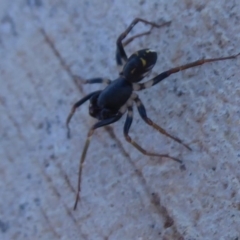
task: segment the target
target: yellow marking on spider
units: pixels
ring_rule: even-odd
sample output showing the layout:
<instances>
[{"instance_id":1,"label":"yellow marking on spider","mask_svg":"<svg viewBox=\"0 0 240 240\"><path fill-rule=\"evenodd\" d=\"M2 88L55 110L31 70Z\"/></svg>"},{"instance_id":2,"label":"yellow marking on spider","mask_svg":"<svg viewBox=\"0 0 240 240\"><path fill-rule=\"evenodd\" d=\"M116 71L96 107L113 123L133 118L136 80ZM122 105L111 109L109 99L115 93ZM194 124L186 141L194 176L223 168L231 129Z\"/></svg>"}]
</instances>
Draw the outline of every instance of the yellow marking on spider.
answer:
<instances>
[{"instance_id":1,"label":"yellow marking on spider","mask_svg":"<svg viewBox=\"0 0 240 240\"><path fill-rule=\"evenodd\" d=\"M154 50L148 49L147 48L146 53L152 52L156 52Z\"/></svg>"},{"instance_id":2,"label":"yellow marking on spider","mask_svg":"<svg viewBox=\"0 0 240 240\"><path fill-rule=\"evenodd\" d=\"M146 60L142 58L140 58L141 61L144 68L146 65Z\"/></svg>"}]
</instances>

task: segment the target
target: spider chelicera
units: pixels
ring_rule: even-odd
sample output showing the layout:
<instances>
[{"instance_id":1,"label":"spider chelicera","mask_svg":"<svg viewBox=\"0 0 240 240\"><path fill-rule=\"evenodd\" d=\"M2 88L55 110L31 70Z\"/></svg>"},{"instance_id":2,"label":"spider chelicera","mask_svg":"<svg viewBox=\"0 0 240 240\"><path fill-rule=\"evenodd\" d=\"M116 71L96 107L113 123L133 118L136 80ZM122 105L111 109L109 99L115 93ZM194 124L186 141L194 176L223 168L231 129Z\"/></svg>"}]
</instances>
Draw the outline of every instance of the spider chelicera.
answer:
<instances>
[{"instance_id":1,"label":"spider chelicera","mask_svg":"<svg viewBox=\"0 0 240 240\"><path fill-rule=\"evenodd\" d=\"M66 122L68 130L68 135L70 135L69 123L76 109L88 100L90 101L89 110L89 114L99 121L91 127L88 133L84 148L80 160L78 180L78 186L76 200L73 208L76 209L81 189L81 180L83 165L90 142L90 141L95 129L111 124L117 121L127 112L127 116L124 127L124 135L126 140L142 153L149 156L155 156L168 158L181 163L183 162L179 159L166 154L151 153L144 149L130 137L128 133L133 119L133 104L136 104L139 113L141 117L146 123L154 128L161 133L186 147L187 149L192 150L189 146L185 144L178 138L171 135L165 130L148 118L145 107L136 92L153 86L169 76L180 71L201 65L205 63L236 58L240 53L235 55L219 58L203 59L180 66L163 72L151 79L143 83L139 83L153 67L157 60L157 53L150 49L143 49L134 53L128 58L124 49L124 47L134 39L141 36L149 34L154 27L158 28L169 25L171 22L166 22L160 25L136 17L128 27L118 38L116 43L117 47L116 54L116 61L118 66L122 68L117 79L113 81L109 80L109 79L97 78L86 80L85 83L93 84L94 83L105 83L108 85L105 89L93 92L89 94L74 104ZM147 32L136 35L123 42L127 35L138 22L142 22L151 26L151 29Z\"/></svg>"}]
</instances>

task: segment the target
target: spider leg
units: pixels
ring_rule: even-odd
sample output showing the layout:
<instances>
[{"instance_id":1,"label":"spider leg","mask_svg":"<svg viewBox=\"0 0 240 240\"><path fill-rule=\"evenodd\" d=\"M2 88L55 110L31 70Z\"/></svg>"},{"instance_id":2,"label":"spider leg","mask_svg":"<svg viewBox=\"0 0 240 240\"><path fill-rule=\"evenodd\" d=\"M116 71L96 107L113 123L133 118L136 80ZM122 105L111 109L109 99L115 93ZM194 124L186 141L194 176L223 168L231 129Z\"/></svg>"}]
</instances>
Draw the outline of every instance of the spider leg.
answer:
<instances>
[{"instance_id":1,"label":"spider leg","mask_svg":"<svg viewBox=\"0 0 240 240\"><path fill-rule=\"evenodd\" d=\"M135 35L129 38L122 43L124 47L126 46L135 39L142 36L147 35L149 35L154 27L152 26L149 31L148 31L141 33Z\"/></svg>"},{"instance_id":2,"label":"spider leg","mask_svg":"<svg viewBox=\"0 0 240 240\"><path fill-rule=\"evenodd\" d=\"M106 78L93 78L84 80L80 77L76 75L74 75L75 80L80 81L85 84L89 83L87 84L99 83L103 83L107 84L107 85L111 83L111 80Z\"/></svg>"},{"instance_id":3,"label":"spider leg","mask_svg":"<svg viewBox=\"0 0 240 240\"><path fill-rule=\"evenodd\" d=\"M94 78L85 80L81 79L83 78L77 75L74 75L74 79L77 81L79 81L84 84L88 84L101 83L107 84L107 85L111 83L111 80L103 78Z\"/></svg>"},{"instance_id":4,"label":"spider leg","mask_svg":"<svg viewBox=\"0 0 240 240\"><path fill-rule=\"evenodd\" d=\"M88 79L84 81L85 84L89 84L102 83L109 85L111 82L111 80L102 78L95 78L91 79Z\"/></svg>"},{"instance_id":5,"label":"spider leg","mask_svg":"<svg viewBox=\"0 0 240 240\"><path fill-rule=\"evenodd\" d=\"M76 109L88 100L93 96L96 94L98 94L102 91L96 91L94 92L93 92L89 94L77 102L73 105L71 111L68 116L66 121L67 133L68 138L70 138L70 129L69 125L70 121L76 110Z\"/></svg>"},{"instance_id":6,"label":"spider leg","mask_svg":"<svg viewBox=\"0 0 240 240\"><path fill-rule=\"evenodd\" d=\"M79 168L78 181L78 185L76 198L74 206L74 210L76 210L78 202L80 197L81 185L82 172L83 166L88 148L90 143L90 141L95 129L108 125L117 121L121 118L122 114L122 113L118 112L120 113L111 118L100 121L93 125L89 131L87 137L82 154L80 160Z\"/></svg>"},{"instance_id":7,"label":"spider leg","mask_svg":"<svg viewBox=\"0 0 240 240\"><path fill-rule=\"evenodd\" d=\"M165 157L171 159L180 163L182 163L182 161L178 159L167 154L160 154L148 152L148 151L144 149L137 143L133 140L131 138L128 134L130 128L132 123L133 117L133 110L132 106L129 106L126 120L124 127L124 136L127 142L128 141L130 143L138 150L143 154L148 156L152 156Z\"/></svg>"},{"instance_id":8,"label":"spider leg","mask_svg":"<svg viewBox=\"0 0 240 240\"><path fill-rule=\"evenodd\" d=\"M164 135L168 137L181 144L189 150L192 150L189 146L185 144L178 138L171 135L165 130L155 123L150 119L147 116L146 110L142 102L138 96L136 94L136 98L135 96L134 100L137 106L138 111L141 117L147 124L151 126Z\"/></svg>"},{"instance_id":9,"label":"spider leg","mask_svg":"<svg viewBox=\"0 0 240 240\"><path fill-rule=\"evenodd\" d=\"M171 69L167 71L163 72L152 79L146 82L142 83L133 83L133 89L136 91L145 89L150 87L158 83L172 74L191 68L202 65L206 63L225 60L237 58L240 54L239 52L238 54L220 58L217 58L203 59L193 62L174 68Z\"/></svg>"},{"instance_id":10,"label":"spider leg","mask_svg":"<svg viewBox=\"0 0 240 240\"><path fill-rule=\"evenodd\" d=\"M123 47L125 47L136 38L146 35L149 35L154 27L152 26L150 30L139 34L137 34L129 38L121 44L123 44ZM123 57L121 57L119 50L119 48L117 48L116 53L116 62L120 73L122 69L122 67L126 62Z\"/></svg>"},{"instance_id":11,"label":"spider leg","mask_svg":"<svg viewBox=\"0 0 240 240\"><path fill-rule=\"evenodd\" d=\"M118 37L117 41L116 60L118 66L120 67L124 65L127 60L127 56L125 52L124 47L125 46L130 43L130 42L136 38L141 36L150 34L151 31L153 27L159 28L163 26L169 25L172 22L166 22L160 25L153 22L150 22L146 20L139 18L135 18L132 22L122 34ZM143 22L143 23L151 25L151 29L149 31L138 34L130 38L123 43L122 42L128 34L132 29L138 22Z\"/></svg>"}]
</instances>

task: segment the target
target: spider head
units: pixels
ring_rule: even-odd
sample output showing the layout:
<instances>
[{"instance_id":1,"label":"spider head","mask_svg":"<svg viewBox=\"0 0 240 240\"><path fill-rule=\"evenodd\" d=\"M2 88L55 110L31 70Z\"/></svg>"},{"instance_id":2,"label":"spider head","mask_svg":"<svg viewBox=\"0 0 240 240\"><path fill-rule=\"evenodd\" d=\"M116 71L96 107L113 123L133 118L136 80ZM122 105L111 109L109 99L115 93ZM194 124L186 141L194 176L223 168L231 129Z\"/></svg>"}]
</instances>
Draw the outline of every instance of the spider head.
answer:
<instances>
[{"instance_id":1,"label":"spider head","mask_svg":"<svg viewBox=\"0 0 240 240\"><path fill-rule=\"evenodd\" d=\"M157 60L157 54L155 51L148 49L145 49L138 51L131 55L124 66L122 72L119 74L123 76L129 81L132 82L138 82L142 80L148 72L152 69L155 64Z\"/></svg>"}]
</instances>

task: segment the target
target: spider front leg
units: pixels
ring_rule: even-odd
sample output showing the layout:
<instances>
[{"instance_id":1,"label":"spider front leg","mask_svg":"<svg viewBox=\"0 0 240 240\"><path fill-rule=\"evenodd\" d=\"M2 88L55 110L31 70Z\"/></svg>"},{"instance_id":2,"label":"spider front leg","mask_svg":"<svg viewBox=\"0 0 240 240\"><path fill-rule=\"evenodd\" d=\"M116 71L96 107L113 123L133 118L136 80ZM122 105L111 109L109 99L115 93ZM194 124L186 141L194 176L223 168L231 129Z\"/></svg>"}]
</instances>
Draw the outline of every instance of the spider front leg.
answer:
<instances>
[{"instance_id":1,"label":"spider front leg","mask_svg":"<svg viewBox=\"0 0 240 240\"><path fill-rule=\"evenodd\" d=\"M138 96L137 97L137 93L134 99L134 100L136 103L138 111L141 117L147 124L151 126L158 131L164 135L172 139L180 144L181 144L189 150L192 150L189 146L185 144L178 138L171 135L165 130L155 123L150 119L147 116L146 110L142 102Z\"/></svg>"},{"instance_id":2,"label":"spider front leg","mask_svg":"<svg viewBox=\"0 0 240 240\"><path fill-rule=\"evenodd\" d=\"M83 82L86 84L90 84L101 83L109 85L111 82L111 80L102 78L95 78L91 79L88 79Z\"/></svg>"},{"instance_id":3,"label":"spider front leg","mask_svg":"<svg viewBox=\"0 0 240 240\"><path fill-rule=\"evenodd\" d=\"M111 82L111 80L103 78L95 78L83 80L82 78L77 75L74 75L75 80L80 81L84 84L90 84L101 83L109 85Z\"/></svg>"},{"instance_id":4,"label":"spider front leg","mask_svg":"<svg viewBox=\"0 0 240 240\"><path fill-rule=\"evenodd\" d=\"M233 59L237 58L240 54L239 52L238 54L220 58L217 58L203 59L180 66L179 67L173 68L167 71L163 72L152 79L143 83L133 83L133 89L136 91L142 90L153 86L154 85L155 85L166 78L170 76L170 75L184 70L202 65L206 63L207 63L226 60Z\"/></svg>"},{"instance_id":5,"label":"spider front leg","mask_svg":"<svg viewBox=\"0 0 240 240\"><path fill-rule=\"evenodd\" d=\"M117 121L121 118L122 114L120 111L117 115L111 118L105 119L96 123L92 127L89 131L87 137L82 154L80 160L79 168L78 181L78 185L76 197L75 203L73 209L76 210L78 202L80 197L81 185L82 172L83 166L87 152L88 148L90 144L90 141L95 129L111 124Z\"/></svg>"},{"instance_id":6,"label":"spider front leg","mask_svg":"<svg viewBox=\"0 0 240 240\"><path fill-rule=\"evenodd\" d=\"M124 49L124 47L136 38L146 35L150 34L152 29L155 27L158 28L165 26L170 24L172 22L166 22L160 25L153 22L150 22L146 20L139 18L135 18L125 31L118 37L117 41L116 60L118 66L121 67L124 65L128 58ZM128 34L132 29L138 22L142 22L146 24L151 25L151 29L149 31L138 34L133 36L128 39L123 43L122 42Z\"/></svg>"},{"instance_id":7,"label":"spider front leg","mask_svg":"<svg viewBox=\"0 0 240 240\"><path fill-rule=\"evenodd\" d=\"M124 127L124 136L127 142L128 141L130 143L138 150L143 154L149 156L165 157L171 159L180 163L182 163L182 161L178 159L167 154L161 154L148 152L148 151L144 149L137 143L133 140L131 138L128 134L130 128L132 123L133 117L133 110L132 106L129 106L126 120Z\"/></svg>"}]
</instances>

